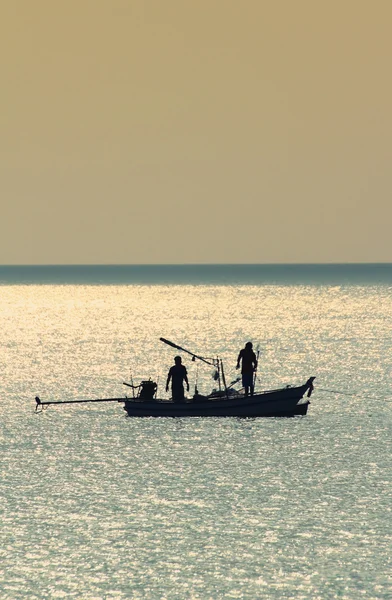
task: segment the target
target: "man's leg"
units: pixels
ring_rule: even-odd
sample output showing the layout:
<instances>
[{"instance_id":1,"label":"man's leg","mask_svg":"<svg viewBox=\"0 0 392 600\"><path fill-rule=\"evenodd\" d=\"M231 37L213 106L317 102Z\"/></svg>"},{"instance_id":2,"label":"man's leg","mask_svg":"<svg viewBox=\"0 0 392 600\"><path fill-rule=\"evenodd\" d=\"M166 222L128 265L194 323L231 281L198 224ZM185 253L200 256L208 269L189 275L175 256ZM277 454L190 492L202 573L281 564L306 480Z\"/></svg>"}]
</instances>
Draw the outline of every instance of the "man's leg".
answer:
<instances>
[{"instance_id":1,"label":"man's leg","mask_svg":"<svg viewBox=\"0 0 392 600\"><path fill-rule=\"evenodd\" d=\"M247 397L249 394L249 387L251 390L251 396L252 394L252 376L248 376L250 375L246 373L242 375L242 383L245 389L245 396Z\"/></svg>"},{"instance_id":2,"label":"man's leg","mask_svg":"<svg viewBox=\"0 0 392 600\"><path fill-rule=\"evenodd\" d=\"M181 385L177 386L173 386L172 391L173 402L184 402L184 387Z\"/></svg>"}]
</instances>

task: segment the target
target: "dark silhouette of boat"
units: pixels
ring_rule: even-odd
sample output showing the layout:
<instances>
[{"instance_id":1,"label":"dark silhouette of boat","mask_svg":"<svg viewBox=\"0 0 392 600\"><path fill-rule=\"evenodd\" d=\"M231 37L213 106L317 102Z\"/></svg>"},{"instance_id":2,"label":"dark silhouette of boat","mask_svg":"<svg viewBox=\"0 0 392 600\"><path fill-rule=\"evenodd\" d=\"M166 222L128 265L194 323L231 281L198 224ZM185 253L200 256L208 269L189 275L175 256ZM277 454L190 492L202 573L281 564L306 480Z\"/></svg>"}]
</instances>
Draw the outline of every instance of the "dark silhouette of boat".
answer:
<instances>
[{"instance_id":1,"label":"dark silhouette of boat","mask_svg":"<svg viewBox=\"0 0 392 600\"><path fill-rule=\"evenodd\" d=\"M133 397L59 401L42 401L37 395L36 400L36 409L55 404L66 404L94 402L116 402L124 404L124 409L130 417L270 417L291 417L299 415L306 415L310 403L309 399L312 393L314 377L310 377L303 385L263 391L255 391L254 395L246 396L242 390L236 391L233 387L239 380L238 378L228 386L226 384L223 364L220 359L208 359L197 355L163 338L159 338L165 343L191 355L193 360L199 360L216 367L216 374L215 379L219 387L208 395L200 395L196 385L194 396L181 402L176 402L171 399L157 399L157 384L151 380L143 381L138 385L123 383L132 389Z\"/></svg>"},{"instance_id":2,"label":"dark silhouette of boat","mask_svg":"<svg viewBox=\"0 0 392 600\"><path fill-rule=\"evenodd\" d=\"M280 389L256 393L252 396L245 397L243 393L226 394L225 391L212 393L208 396L203 396L196 394L193 398L181 403L176 403L170 400L146 399L138 397L125 400L124 409L130 417L289 417L306 414L310 403L308 398L312 394L314 377L310 377L305 384L297 387L287 387Z\"/></svg>"}]
</instances>

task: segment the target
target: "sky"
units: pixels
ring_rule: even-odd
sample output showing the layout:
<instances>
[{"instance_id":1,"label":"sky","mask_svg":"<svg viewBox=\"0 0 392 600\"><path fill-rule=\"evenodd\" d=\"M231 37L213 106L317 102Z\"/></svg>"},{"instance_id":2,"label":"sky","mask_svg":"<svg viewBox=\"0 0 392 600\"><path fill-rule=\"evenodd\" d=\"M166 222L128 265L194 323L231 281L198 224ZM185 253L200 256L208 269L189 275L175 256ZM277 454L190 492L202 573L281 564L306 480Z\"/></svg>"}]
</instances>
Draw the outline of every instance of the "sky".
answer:
<instances>
[{"instance_id":1,"label":"sky","mask_svg":"<svg viewBox=\"0 0 392 600\"><path fill-rule=\"evenodd\" d=\"M392 262L392 77L391 0L164 0L2 0L0 7L0 201L0 264L299 263Z\"/></svg>"}]
</instances>

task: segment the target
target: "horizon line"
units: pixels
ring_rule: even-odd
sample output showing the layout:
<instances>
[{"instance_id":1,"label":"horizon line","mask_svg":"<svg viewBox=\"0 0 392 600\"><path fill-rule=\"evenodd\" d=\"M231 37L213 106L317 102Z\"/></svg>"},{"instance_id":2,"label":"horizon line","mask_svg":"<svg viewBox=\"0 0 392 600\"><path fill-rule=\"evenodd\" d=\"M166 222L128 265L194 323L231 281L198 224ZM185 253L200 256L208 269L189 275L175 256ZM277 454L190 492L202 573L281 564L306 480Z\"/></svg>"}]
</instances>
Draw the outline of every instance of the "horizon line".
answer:
<instances>
[{"instance_id":1,"label":"horizon line","mask_svg":"<svg viewBox=\"0 0 392 600\"><path fill-rule=\"evenodd\" d=\"M247 263L169 263L37 263L31 264L27 263L7 264L0 264L0 268L29 267L210 267L230 267L253 266L274 266L272 267L287 266L371 266L392 265L392 261L379 261L375 262L295 262Z\"/></svg>"}]
</instances>

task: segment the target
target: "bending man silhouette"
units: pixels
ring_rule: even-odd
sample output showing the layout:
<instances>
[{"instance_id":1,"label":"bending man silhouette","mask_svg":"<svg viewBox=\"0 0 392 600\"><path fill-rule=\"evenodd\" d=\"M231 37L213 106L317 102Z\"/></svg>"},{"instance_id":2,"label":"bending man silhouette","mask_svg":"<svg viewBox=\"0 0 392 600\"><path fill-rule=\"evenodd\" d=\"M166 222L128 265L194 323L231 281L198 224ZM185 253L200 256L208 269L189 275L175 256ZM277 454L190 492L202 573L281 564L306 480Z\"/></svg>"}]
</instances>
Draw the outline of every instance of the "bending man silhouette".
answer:
<instances>
[{"instance_id":1,"label":"bending man silhouette","mask_svg":"<svg viewBox=\"0 0 392 600\"><path fill-rule=\"evenodd\" d=\"M250 391L250 395L253 396L254 390L254 373L257 369L257 359L255 354L253 350L253 346L251 342L247 342L244 348L240 352L238 356L236 368L238 369L240 367L240 363L242 360L242 366L241 370L242 378L242 384L245 389L245 397L249 396L249 389Z\"/></svg>"},{"instance_id":2,"label":"bending man silhouette","mask_svg":"<svg viewBox=\"0 0 392 600\"><path fill-rule=\"evenodd\" d=\"M172 382L172 397L174 402L184 402L184 389L183 382L185 381L187 387L187 391L189 391L189 384L187 375L187 371L184 365L182 365L182 361L180 356L176 356L174 360L175 364L169 369L166 385L166 392L169 388L170 379Z\"/></svg>"}]
</instances>

